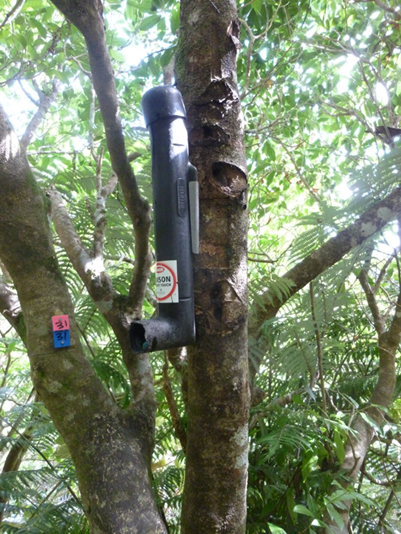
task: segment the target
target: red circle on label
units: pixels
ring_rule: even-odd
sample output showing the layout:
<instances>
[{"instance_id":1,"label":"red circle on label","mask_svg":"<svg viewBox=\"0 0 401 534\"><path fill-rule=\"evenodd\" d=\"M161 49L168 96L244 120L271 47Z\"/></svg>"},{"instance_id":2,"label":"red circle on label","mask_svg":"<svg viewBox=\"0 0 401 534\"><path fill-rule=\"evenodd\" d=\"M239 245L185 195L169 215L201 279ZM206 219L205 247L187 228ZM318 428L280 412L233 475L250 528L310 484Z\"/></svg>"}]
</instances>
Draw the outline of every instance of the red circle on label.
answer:
<instances>
[{"instance_id":1,"label":"red circle on label","mask_svg":"<svg viewBox=\"0 0 401 534\"><path fill-rule=\"evenodd\" d=\"M175 290L177 285L177 280L176 275L172 268L165 264L161 262L157 262L156 270L157 274L161 274L166 268L171 274L173 279L173 284L172 288L169 293L165 296L160 298L158 296L157 299L159 301L163 301L170 297L171 297Z\"/></svg>"}]
</instances>

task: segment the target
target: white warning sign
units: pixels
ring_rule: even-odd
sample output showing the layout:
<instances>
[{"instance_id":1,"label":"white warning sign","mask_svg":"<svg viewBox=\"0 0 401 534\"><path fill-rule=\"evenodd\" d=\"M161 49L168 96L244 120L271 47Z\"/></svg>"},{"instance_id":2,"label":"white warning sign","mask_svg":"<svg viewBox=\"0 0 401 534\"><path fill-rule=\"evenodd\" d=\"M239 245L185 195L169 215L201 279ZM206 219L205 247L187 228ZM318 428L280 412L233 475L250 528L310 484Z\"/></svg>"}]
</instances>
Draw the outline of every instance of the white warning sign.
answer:
<instances>
[{"instance_id":1,"label":"white warning sign","mask_svg":"<svg viewBox=\"0 0 401 534\"><path fill-rule=\"evenodd\" d=\"M156 295L158 303L178 303L179 301L177 270L177 260L169 260L167 261L161 261L156 263Z\"/></svg>"}]
</instances>

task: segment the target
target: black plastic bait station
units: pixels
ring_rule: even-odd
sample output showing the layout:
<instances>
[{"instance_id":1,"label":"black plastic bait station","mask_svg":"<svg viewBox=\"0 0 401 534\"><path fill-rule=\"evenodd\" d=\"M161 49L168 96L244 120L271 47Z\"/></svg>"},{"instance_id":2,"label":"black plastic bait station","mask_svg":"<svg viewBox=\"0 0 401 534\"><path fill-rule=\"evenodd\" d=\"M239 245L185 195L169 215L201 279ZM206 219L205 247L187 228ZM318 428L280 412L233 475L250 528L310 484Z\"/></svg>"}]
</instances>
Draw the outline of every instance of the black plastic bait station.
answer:
<instances>
[{"instance_id":1,"label":"black plastic bait station","mask_svg":"<svg viewBox=\"0 0 401 534\"><path fill-rule=\"evenodd\" d=\"M158 317L150 319L132 322L130 329L130 340L133 351L137 353L161 350L193 344L196 339L193 288L193 277L192 254L199 252L199 213L198 186L196 169L188 161L188 137L185 123L186 113L181 94L176 88L169 86L159 86L147 91L142 98L142 105L146 126L150 130L151 144L153 196L156 257L156 295L158 303Z\"/></svg>"}]
</instances>

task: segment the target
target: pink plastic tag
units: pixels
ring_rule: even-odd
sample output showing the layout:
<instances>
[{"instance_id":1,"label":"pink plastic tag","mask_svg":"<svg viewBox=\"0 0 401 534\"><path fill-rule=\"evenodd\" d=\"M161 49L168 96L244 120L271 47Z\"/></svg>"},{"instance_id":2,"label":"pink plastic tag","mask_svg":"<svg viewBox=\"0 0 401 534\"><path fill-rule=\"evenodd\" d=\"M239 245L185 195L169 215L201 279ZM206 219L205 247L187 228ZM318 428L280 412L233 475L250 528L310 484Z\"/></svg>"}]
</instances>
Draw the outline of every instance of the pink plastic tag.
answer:
<instances>
[{"instance_id":1,"label":"pink plastic tag","mask_svg":"<svg viewBox=\"0 0 401 534\"><path fill-rule=\"evenodd\" d=\"M52 319L53 331L56 331L69 330L69 320L68 315L61 315L57 316L53 316Z\"/></svg>"}]
</instances>

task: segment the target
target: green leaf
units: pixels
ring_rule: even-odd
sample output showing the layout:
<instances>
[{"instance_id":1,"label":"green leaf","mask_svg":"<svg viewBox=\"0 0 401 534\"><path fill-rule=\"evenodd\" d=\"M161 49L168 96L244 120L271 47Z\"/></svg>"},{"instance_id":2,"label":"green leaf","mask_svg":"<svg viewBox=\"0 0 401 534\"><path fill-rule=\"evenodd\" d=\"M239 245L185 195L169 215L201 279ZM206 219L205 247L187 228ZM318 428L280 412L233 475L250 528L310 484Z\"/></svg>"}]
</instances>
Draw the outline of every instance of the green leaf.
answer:
<instances>
[{"instance_id":1,"label":"green leaf","mask_svg":"<svg viewBox=\"0 0 401 534\"><path fill-rule=\"evenodd\" d=\"M155 15L150 15L150 16L143 19L140 24L139 29L142 31L146 31L157 25L161 19L161 15L153 14Z\"/></svg>"},{"instance_id":2,"label":"green leaf","mask_svg":"<svg viewBox=\"0 0 401 534\"><path fill-rule=\"evenodd\" d=\"M178 3L171 11L170 20L171 34L176 34L179 28L180 24L180 4Z\"/></svg>"},{"instance_id":3,"label":"green leaf","mask_svg":"<svg viewBox=\"0 0 401 534\"><path fill-rule=\"evenodd\" d=\"M286 531L279 527L273 524L269 523L267 523L268 526L270 530L271 534L286 534Z\"/></svg>"},{"instance_id":4,"label":"green leaf","mask_svg":"<svg viewBox=\"0 0 401 534\"><path fill-rule=\"evenodd\" d=\"M299 504L293 508L293 510L294 512L300 514L308 516L313 518L314 517L311 511L303 505Z\"/></svg>"},{"instance_id":5,"label":"green leaf","mask_svg":"<svg viewBox=\"0 0 401 534\"><path fill-rule=\"evenodd\" d=\"M261 14L261 11L264 4L264 0L254 0L252 3L252 8L259 14Z\"/></svg>"},{"instance_id":6,"label":"green leaf","mask_svg":"<svg viewBox=\"0 0 401 534\"><path fill-rule=\"evenodd\" d=\"M272 162L276 160L276 154L274 149L272 145L268 142L266 142L263 148L265 149L266 153Z\"/></svg>"},{"instance_id":7,"label":"green leaf","mask_svg":"<svg viewBox=\"0 0 401 534\"><path fill-rule=\"evenodd\" d=\"M312 454L310 457L306 456L305 457L302 464L302 477L304 482L305 482L311 473L316 470L318 463L318 456Z\"/></svg>"},{"instance_id":8,"label":"green leaf","mask_svg":"<svg viewBox=\"0 0 401 534\"><path fill-rule=\"evenodd\" d=\"M381 429L379 425L368 415L364 412L360 412L360 415L365 422L374 429L375 429L376 432L380 433L381 431Z\"/></svg>"},{"instance_id":9,"label":"green leaf","mask_svg":"<svg viewBox=\"0 0 401 534\"><path fill-rule=\"evenodd\" d=\"M335 520L340 529L343 529L344 525L344 522L341 515L335 508L332 504L328 503L327 505L327 509L329 513L331 518Z\"/></svg>"},{"instance_id":10,"label":"green leaf","mask_svg":"<svg viewBox=\"0 0 401 534\"><path fill-rule=\"evenodd\" d=\"M335 451L339 462L341 465L345 457L345 449L342 437L340 433L335 428L334 433L334 437Z\"/></svg>"},{"instance_id":11,"label":"green leaf","mask_svg":"<svg viewBox=\"0 0 401 534\"><path fill-rule=\"evenodd\" d=\"M171 49L164 51L161 57L160 62L160 63L162 67L166 67L170 62L175 52L175 48L171 48Z\"/></svg>"},{"instance_id":12,"label":"green leaf","mask_svg":"<svg viewBox=\"0 0 401 534\"><path fill-rule=\"evenodd\" d=\"M295 501L292 489L290 489L286 492L286 496L287 508L293 522L295 524L297 520L297 518L296 514L294 510Z\"/></svg>"}]
</instances>

